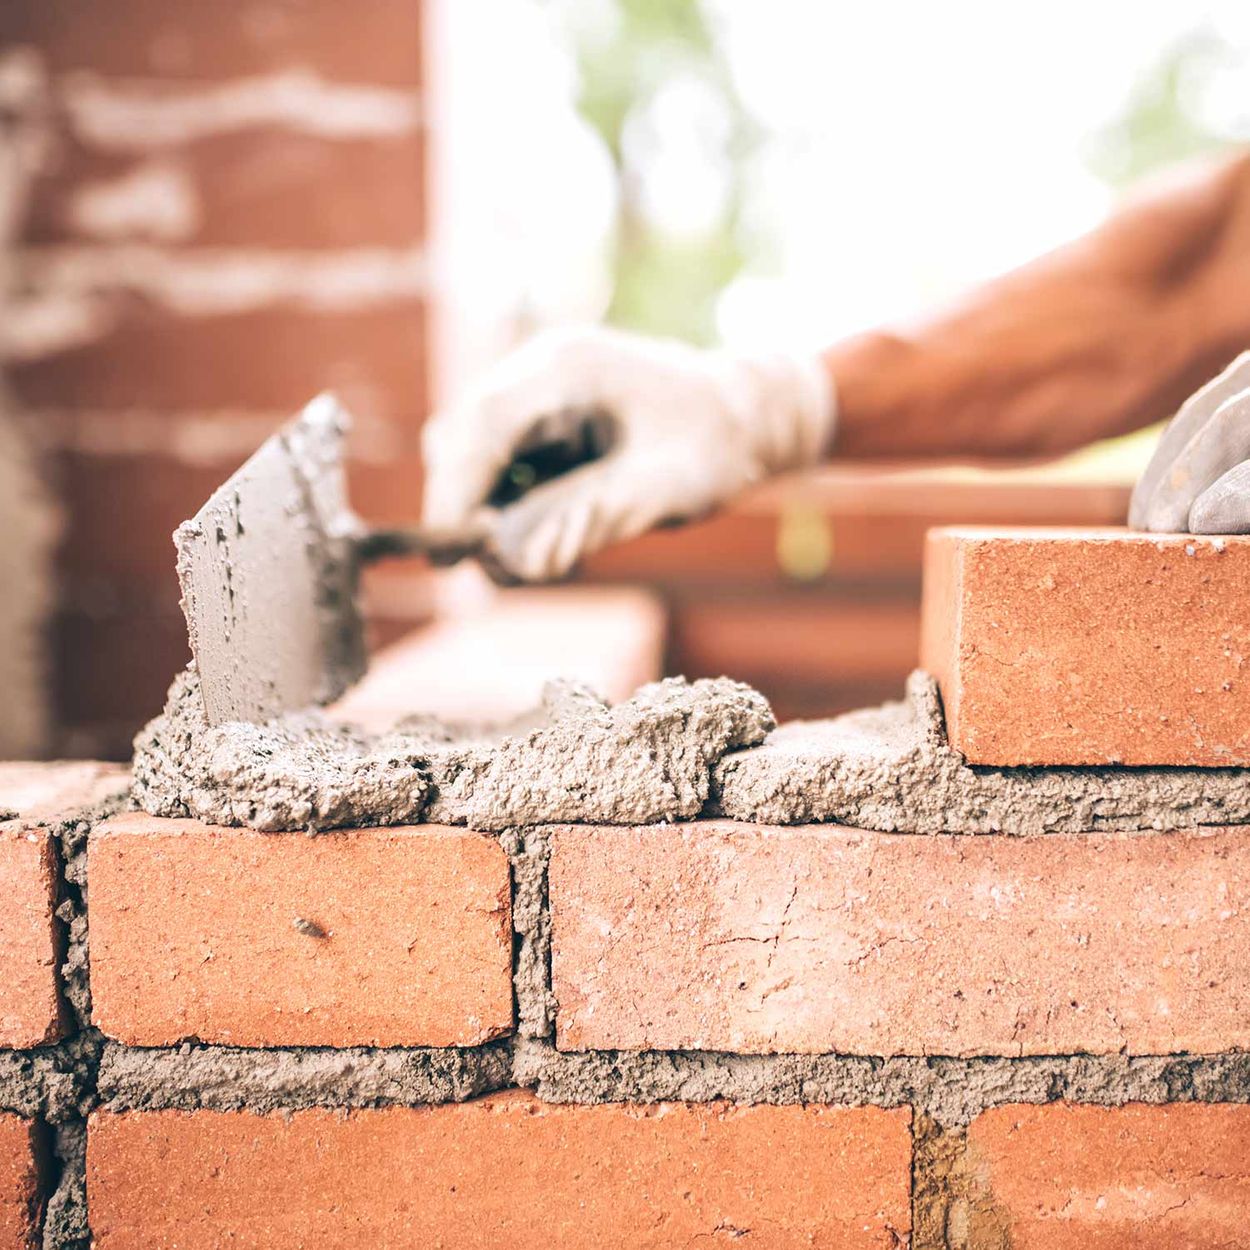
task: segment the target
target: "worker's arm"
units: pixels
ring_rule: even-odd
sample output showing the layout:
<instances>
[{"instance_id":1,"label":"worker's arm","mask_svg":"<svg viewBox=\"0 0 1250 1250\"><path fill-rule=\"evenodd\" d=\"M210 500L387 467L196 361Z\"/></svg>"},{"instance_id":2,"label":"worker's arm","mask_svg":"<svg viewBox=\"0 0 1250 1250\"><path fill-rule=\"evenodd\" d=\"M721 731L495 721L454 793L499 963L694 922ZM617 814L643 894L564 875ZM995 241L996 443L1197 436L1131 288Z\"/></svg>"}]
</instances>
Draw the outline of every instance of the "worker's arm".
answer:
<instances>
[{"instance_id":1,"label":"worker's arm","mask_svg":"<svg viewBox=\"0 0 1250 1250\"><path fill-rule=\"evenodd\" d=\"M487 553L503 570L528 580L559 576L588 552L661 523L702 515L766 476L827 458L1022 457L1052 454L1158 420L1250 340L1250 158L1243 156L1143 197L1090 235L981 288L951 311L907 333L879 331L839 345L819 359L706 351L598 328L541 336L501 363L459 406L427 425L424 522L437 531L485 534ZM1245 421L1209 421L1199 412L1207 432L1195 451L1175 445L1152 470L1170 494L1166 506L1134 507L1153 529L1188 511L1203 476L1249 458L1235 453ZM500 507L493 491L508 463L543 444L584 445L587 418L608 432L603 456ZM1233 482L1234 504L1246 494Z\"/></svg>"},{"instance_id":2,"label":"worker's arm","mask_svg":"<svg viewBox=\"0 0 1250 1250\"><path fill-rule=\"evenodd\" d=\"M836 448L839 457L1021 457L1060 452L1159 421L1250 342L1250 154L1183 173L1139 197L1090 234L980 288L948 312L908 332L872 332L835 347L825 357L837 387L839 409Z\"/></svg>"}]
</instances>

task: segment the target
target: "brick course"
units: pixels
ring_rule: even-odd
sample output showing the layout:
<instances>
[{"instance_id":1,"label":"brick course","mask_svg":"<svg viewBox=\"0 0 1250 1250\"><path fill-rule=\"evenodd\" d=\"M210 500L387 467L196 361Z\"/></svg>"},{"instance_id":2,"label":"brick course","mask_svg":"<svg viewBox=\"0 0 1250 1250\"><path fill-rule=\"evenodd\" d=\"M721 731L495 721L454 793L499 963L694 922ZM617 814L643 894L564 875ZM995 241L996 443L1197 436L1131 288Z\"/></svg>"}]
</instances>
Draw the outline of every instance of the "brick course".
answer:
<instances>
[{"instance_id":1,"label":"brick course","mask_svg":"<svg viewBox=\"0 0 1250 1250\"><path fill-rule=\"evenodd\" d=\"M136 814L112 819L92 832L90 843L92 985L95 1023L109 1036L137 1045L164 1045L186 1038L245 1046L444 1046L477 1044L508 1031L512 1024L510 899L507 859L497 842L480 834L437 826L344 831L319 835L258 833Z\"/></svg>"},{"instance_id":2,"label":"brick course","mask_svg":"<svg viewBox=\"0 0 1250 1250\"><path fill-rule=\"evenodd\" d=\"M1250 539L1136 534L1121 530L971 529L933 530L926 551L922 664L940 680L950 741L974 763L1002 765L1085 765L1102 764L1209 766L1250 765L1250 626L1243 606L1250 600Z\"/></svg>"},{"instance_id":3,"label":"brick course","mask_svg":"<svg viewBox=\"0 0 1250 1250\"><path fill-rule=\"evenodd\" d=\"M0 1250L33 1250L37 1246L42 1203L40 1190L36 1125L31 1121L13 1114L0 1112Z\"/></svg>"},{"instance_id":4,"label":"brick course","mask_svg":"<svg viewBox=\"0 0 1250 1250\"><path fill-rule=\"evenodd\" d=\"M321 1111L265 1116L243 1113L95 1113L88 1142L88 1183L97 1250L209 1250L225 1243L240 1247L315 1245L320 1249L430 1245L518 1250L555 1246L654 1247L738 1241L776 1248L816 1245L841 1250L896 1250L908 1238L911 1143L907 1110L671 1104L652 1106L550 1106L515 1092L460 1105L338 1113Z\"/></svg>"},{"instance_id":5,"label":"brick course","mask_svg":"<svg viewBox=\"0 0 1250 1250\"><path fill-rule=\"evenodd\" d=\"M1040 1107L1005 1106L983 1113L968 1129L969 1165L999 1226L1009 1228L1011 1250L1224 1250L1246 1244L1247 1213L1250 1209L1250 1107L1190 1104L1109 1108L1060 1104Z\"/></svg>"},{"instance_id":6,"label":"brick course","mask_svg":"<svg viewBox=\"0 0 1250 1250\"><path fill-rule=\"evenodd\" d=\"M711 821L628 829L568 827L555 832L549 876L558 1043L561 1048L692 1049L758 1053L944 1054L1211 1053L1250 1045L1250 979L1243 956L1250 941L1250 844L1243 829L1168 834L999 837L890 835L828 826L776 828Z\"/></svg>"}]
</instances>

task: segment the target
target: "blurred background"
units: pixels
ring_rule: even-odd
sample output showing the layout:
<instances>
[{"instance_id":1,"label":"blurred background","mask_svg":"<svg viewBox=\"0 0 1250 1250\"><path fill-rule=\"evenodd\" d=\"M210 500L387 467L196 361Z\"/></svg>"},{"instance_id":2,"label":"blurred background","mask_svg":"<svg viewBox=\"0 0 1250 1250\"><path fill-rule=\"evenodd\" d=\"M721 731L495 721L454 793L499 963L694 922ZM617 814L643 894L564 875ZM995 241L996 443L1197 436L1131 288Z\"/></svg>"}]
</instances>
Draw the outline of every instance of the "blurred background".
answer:
<instances>
[{"instance_id":1,"label":"blurred background","mask_svg":"<svg viewBox=\"0 0 1250 1250\"><path fill-rule=\"evenodd\" d=\"M7 0L0 12L0 500L0 754L126 757L134 730L160 707L169 679L188 657L169 535L266 436L319 389L335 388L358 418L352 446L352 502L372 522L414 520L422 490L418 432L425 416L501 353L544 324L593 318L702 343L813 348L881 322L902 320L1095 224L1134 182L1162 165L1250 139L1250 9L1240 0L1195 5L1191 0L843 5L739 0L131 0ZM432 670L449 680L449 648L504 686L527 632L592 653L620 647L620 618L647 622L646 666L697 676L724 673L759 685L783 717L826 714L896 695L916 657L921 539L926 526L947 521L1117 522L1154 437L1148 433L1053 464L987 472L965 467L830 469L761 490L719 518L637 541L594 558L575 591L523 592L524 628L485 587L396 563L369 576L367 604L378 641L417 630Z\"/></svg>"}]
</instances>

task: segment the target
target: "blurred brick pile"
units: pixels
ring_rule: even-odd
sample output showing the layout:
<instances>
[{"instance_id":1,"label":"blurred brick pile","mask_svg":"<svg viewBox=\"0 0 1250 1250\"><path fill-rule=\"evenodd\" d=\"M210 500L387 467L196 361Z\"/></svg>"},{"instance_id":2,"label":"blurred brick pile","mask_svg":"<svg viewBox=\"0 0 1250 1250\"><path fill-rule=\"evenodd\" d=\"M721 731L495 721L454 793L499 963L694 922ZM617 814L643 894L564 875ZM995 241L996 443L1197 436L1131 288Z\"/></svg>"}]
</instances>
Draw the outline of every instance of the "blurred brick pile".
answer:
<instances>
[{"instance_id":1,"label":"blurred brick pile","mask_svg":"<svg viewBox=\"0 0 1250 1250\"><path fill-rule=\"evenodd\" d=\"M899 697L907 674L918 663L924 534L930 526L959 522L1008 525L1034 523L1119 524L1127 511L1128 487L1017 474L971 476L838 467L811 476L778 481L749 496L725 514L679 530L661 531L601 553L588 562L586 577L601 584L645 582L660 593L669 612L666 671L696 677L726 674L749 682L768 695L779 718L819 717Z\"/></svg>"},{"instance_id":2,"label":"blurred brick pile","mask_svg":"<svg viewBox=\"0 0 1250 1250\"><path fill-rule=\"evenodd\" d=\"M0 82L5 110L17 112L33 156L28 210L11 270L12 310L4 336L8 386L47 455L69 522L60 560L56 649L58 752L114 756L125 753L135 725L154 710L187 652L168 535L271 429L320 388L334 387L358 416L352 497L363 513L380 520L411 516L417 501L416 431L426 408L426 275L419 5L413 0L216 0L210 4L170 4L160 0L10 0L0 11Z\"/></svg>"}]
</instances>

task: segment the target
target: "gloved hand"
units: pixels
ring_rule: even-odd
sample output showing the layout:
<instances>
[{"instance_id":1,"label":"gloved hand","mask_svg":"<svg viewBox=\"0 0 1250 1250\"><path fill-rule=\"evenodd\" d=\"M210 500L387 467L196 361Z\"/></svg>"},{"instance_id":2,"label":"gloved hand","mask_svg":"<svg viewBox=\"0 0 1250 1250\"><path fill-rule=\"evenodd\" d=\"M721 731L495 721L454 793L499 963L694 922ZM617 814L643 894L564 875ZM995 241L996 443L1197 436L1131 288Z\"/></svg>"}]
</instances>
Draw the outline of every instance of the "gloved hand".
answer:
<instances>
[{"instance_id":1,"label":"gloved hand","mask_svg":"<svg viewBox=\"0 0 1250 1250\"><path fill-rule=\"evenodd\" d=\"M1166 429L1150 463L1134 489L1129 514L1129 526L1154 532L1188 532L1198 534L1250 534L1250 352L1246 352L1185 402Z\"/></svg>"},{"instance_id":2,"label":"gloved hand","mask_svg":"<svg viewBox=\"0 0 1250 1250\"><path fill-rule=\"evenodd\" d=\"M667 521L685 520L707 513L749 485L781 470L816 463L828 449L836 412L831 382L818 359L735 355L598 328L543 333L504 360L461 405L432 419L425 429L426 486L422 525L433 531L483 532L486 559L523 581L555 578L567 572L583 555ZM502 470L541 444L579 442L591 417L605 436L607 449L600 458L538 486L505 507L488 504Z\"/></svg>"}]
</instances>

